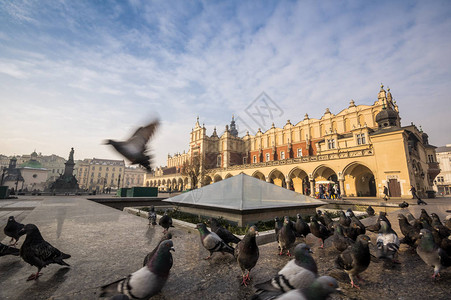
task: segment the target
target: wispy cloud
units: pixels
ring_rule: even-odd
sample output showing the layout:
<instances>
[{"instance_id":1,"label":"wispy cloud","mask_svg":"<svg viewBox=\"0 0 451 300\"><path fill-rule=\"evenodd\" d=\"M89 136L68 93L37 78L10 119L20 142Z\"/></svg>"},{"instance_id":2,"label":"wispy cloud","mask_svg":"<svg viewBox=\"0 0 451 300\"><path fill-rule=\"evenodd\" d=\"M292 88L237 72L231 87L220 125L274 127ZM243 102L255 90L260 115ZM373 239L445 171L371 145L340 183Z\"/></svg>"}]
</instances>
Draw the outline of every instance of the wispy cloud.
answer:
<instances>
[{"instance_id":1,"label":"wispy cloud","mask_svg":"<svg viewBox=\"0 0 451 300\"><path fill-rule=\"evenodd\" d=\"M264 91L284 110L283 116L275 120L277 126L282 127L288 118L295 124L307 113L314 118L320 118L328 106L333 113L338 113L353 99L359 104L373 104L381 82L389 86L399 105L403 124L421 123L435 145L446 144L451 123L444 108L449 106L451 58L448 53L451 48L451 4L447 1L395 3L387 1L374 3L354 1L307 2L277 1L241 2L136 1L122 2L63 1L57 2L7 1L0 4L0 99L2 106L0 114L0 133L4 138L0 148L2 154L24 154L34 150L66 156L71 146L75 147L78 158L95 157L120 158L101 143L104 138L124 138L137 126L141 126L154 111L160 114L163 124L153 147L159 164L165 164L167 154L187 150L190 131L198 114L210 134L215 126L221 133L233 114L241 116L248 104Z\"/></svg>"}]
</instances>

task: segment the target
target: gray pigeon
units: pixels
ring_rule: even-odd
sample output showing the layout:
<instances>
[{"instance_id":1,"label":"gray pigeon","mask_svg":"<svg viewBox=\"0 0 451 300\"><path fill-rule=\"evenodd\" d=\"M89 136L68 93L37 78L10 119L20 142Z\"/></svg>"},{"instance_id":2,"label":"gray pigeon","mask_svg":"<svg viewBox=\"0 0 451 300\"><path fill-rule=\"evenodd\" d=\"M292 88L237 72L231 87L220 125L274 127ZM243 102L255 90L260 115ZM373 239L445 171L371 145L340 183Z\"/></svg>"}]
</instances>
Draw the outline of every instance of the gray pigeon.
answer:
<instances>
[{"instance_id":1,"label":"gray pigeon","mask_svg":"<svg viewBox=\"0 0 451 300\"><path fill-rule=\"evenodd\" d=\"M243 239L236 246L234 255L242 271L243 280L241 284L246 286L250 280L250 273L251 269L255 267L259 257L259 249L256 240L256 236L258 233L256 226L251 226ZM247 269L247 274L245 273Z\"/></svg>"},{"instance_id":2,"label":"gray pigeon","mask_svg":"<svg viewBox=\"0 0 451 300\"><path fill-rule=\"evenodd\" d=\"M2 256L9 255L13 255L18 256L19 254L19 249L15 248L5 245L2 243L0 243L0 257Z\"/></svg>"},{"instance_id":3,"label":"gray pigeon","mask_svg":"<svg viewBox=\"0 0 451 300\"><path fill-rule=\"evenodd\" d=\"M310 229L308 224L303 220L301 215L299 214L297 214L297 220L295 224L295 229L297 233L301 236L305 237L310 233Z\"/></svg>"},{"instance_id":4,"label":"gray pigeon","mask_svg":"<svg viewBox=\"0 0 451 300\"><path fill-rule=\"evenodd\" d=\"M10 216L8 219L6 226L4 228L4 232L6 236L11 237L10 246L15 246L17 243L20 237L19 232L24 226L24 224L22 224L16 221L15 220L14 216Z\"/></svg>"},{"instance_id":5,"label":"gray pigeon","mask_svg":"<svg viewBox=\"0 0 451 300\"><path fill-rule=\"evenodd\" d=\"M173 259L170 250L174 251L172 240L166 240L161 243L156 253L147 264L147 265L126 277L101 287L102 292L99 297L109 297L121 293L132 299L147 299L159 293L165 284L169 276L170 270L173 264Z\"/></svg>"},{"instance_id":6,"label":"gray pigeon","mask_svg":"<svg viewBox=\"0 0 451 300\"><path fill-rule=\"evenodd\" d=\"M220 252L224 254L224 252L230 253L230 254L234 255L234 248L231 247L224 242L216 233L212 232L209 231L204 223L199 223L196 225L196 229L198 229L200 234L201 242L204 247L204 248L208 250L210 254L206 259L210 259L213 253L216 252Z\"/></svg>"},{"instance_id":7,"label":"gray pigeon","mask_svg":"<svg viewBox=\"0 0 451 300\"><path fill-rule=\"evenodd\" d=\"M148 225L152 225L153 226L157 225L156 221L157 217L157 215L155 211L155 207L152 205L148 213L148 219L149 221Z\"/></svg>"},{"instance_id":8,"label":"gray pigeon","mask_svg":"<svg viewBox=\"0 0 451 300\"><path fill-rule=\"evenodd\" d=\"M278 300L324 300L329 299L330 294L340 291L337 281L333 277L327 276L321 276L314 281L309 287L302 289L298 289L289 291L276 298Z\"/></svg>"},{"instance_id":9,"label":"gray pigeon","mask_svg":"<svg viewBox=\"0 0 451 300\"><path fill-rule=\"evenodd\" d=\"M355 243L354 242L351 238L349 238L344 236L342 226L338 223L335 227L335 229L332 242L334 246L337 250L341 252L345 251L348 247Z\"/></svg>"},{"instance_id":10,"label":"gray pigeon","mask_svg":"<svg viewBox=\"0 0 451 300\"><path fill-rule=\"evenodd\" d=\"M275 220L275 234L277 243L279 241L278 238L278 234L280 230L283 226L283 222L279 217L275 217L274 222Z\"/></svg>"},{"instance_id":11,"label":"gray pigeon","mask_svg":"<svg viewBox=\"0 0 451 300\"><path fill-rule=\"evenodd\" d=\"M295 230L292 222L290 221L288 216L284 216L284 222L283 227L279 230L278 237L279 250L280 249L279 255L283 255L284 250L287 250L287 256L291 256L290 252L290 248L294 245L296 238L295 234Z\"/></svg>"},{"instance_id":12,"label":"gray pigeon","mask_svg":"<svg viewBox=\"0 0 451 300\"><path fill-rule=\"evenodd\" d=\"M355 284L355 279L359 279L359 274L366 270L369 266L371 257L368 245L370 238L365 235L359 235L355 243L350 247L340 254L335 261L335 265L340 269L343 269L348 275L351 281L352 287L360 288Z\"/></svg>"},{"instance_id":13,"label":"gray pigeon","mask_svg":"<svg viewBox=\"0 0 451 300\"><path fill-rule=\"evenodd\" d=\"M385 221L381 220L380 225L381 223L381 228L378 235L376 242L376 258L386 258L390 259L394 263L400 263L396 258L400 246L400 242L396 233Z\"/></svg>"},{"instance_id":14,"label":"gray pigeon","mask_svg":"<svg viewBox=\"0 0 451 300\"><path fill-rule=\"evenodd\" d=\"M210 218L211 230L215 233L226 243L232 243L236 244L240 242L241 240L237 237L234 235L228 230L222 226L220 224L215 218Z\"/></svg>"},{"instance_id":15,"label":"gray pigeon","mask_svg":"<svg viewBox=\"0 0 451 300\"><path fill-rule=\"evenodd\" d=\"M163 233L166 233L170 227L175 227L172 224L172 218L167 214L167 210L165 210L164 214L159 220L159 225L163 227L164 229Z\"/></svg>"},{"instance_id":16,"label":"gray pigeon","mask_svg":"<svg viewBox=\"0 0 451 300\"><path fill-rule=\"evenodd\" d=\"M67 259L71 257L70 255L62 252L43 239L42 235L36 225L32 224L27 224L20 230L19 235L26 234L26 238L20 249L20 255L24 261L28 263L33 266L36 266L38 269L37 273L30 275L27 280L35 280L41 275L40 270L50 264L55 263L60 265L71 266L62 260Z\"/></svg>"},{"instance_id":17,"label":"gray pigeon","mask_svg":"<svg viewBox=\"0 0 451 300\"><path fill-rule=\"evenodd\" d=\"M420 239L419 244L416 250L421 259L428 265L434 267L434 272L432 276L434 279L438 276L440 276L441 269L451 266L451 258L447 255L445 251L437 246L434 241L432 234L429 230L425 229L421 229L420 234L421 238Z\"/></svg>"},{"instance_id":18,"label":"gray pigeon","mask_svg":"<svg viewBox=\"0 0 451 300\"><path fill-rule=\"evenodd\" d=\"M375 214L375 212L371 205L367 207L366 211L369 217L370 216L374 216Z\"/></svg>"},{"instance_id":19,"label":"gray pigeon","mask_svg":"<svg viewBox=\"0 0 451 300\"><path fill-rule=\"evenodd\" d=\"M310 247L303 243L297 245L294 250L295 259L290 260L278 273L275 277L268 281L255 285L256 291L253 299L270 299L269 297L275 297L290 290L306 288L310 286L315 280L318 274L317 266L313 258L310 253L312 253Z\"/></svg>"},{"instance_id":20,"label":"gray pigeon","mask_svg":"<svg viewBox=\"0 0 451 300\"><path fill-rule=\"evenodd\" d=\"M155 132L159 125L159 120L154 120L149 124L144 127L138 128L134 134L126 141L121 141L107 140L104 144L110 144L121 154L131 162L131 164L138 164L142 166L148 170L149 173L152 170L150 166L151 164L151 156L146 154L147 150L146 144Z\"/></svg>"},{"instance_id":21,"label":"gray pigeon","mask_svg":"<svg viewBox=\"0 0 451 300\"><path fill-rule=\"evenodd\" d=\"M144 259L143 264L143 266L147 265L147 264L149 261L151 259L158 249L158 248L163 241L167 240L171 240L172 238L172 234L169 232L168 232L161 238L157 246L149 253L148 253Z\"/></svg>"}]
</instances>

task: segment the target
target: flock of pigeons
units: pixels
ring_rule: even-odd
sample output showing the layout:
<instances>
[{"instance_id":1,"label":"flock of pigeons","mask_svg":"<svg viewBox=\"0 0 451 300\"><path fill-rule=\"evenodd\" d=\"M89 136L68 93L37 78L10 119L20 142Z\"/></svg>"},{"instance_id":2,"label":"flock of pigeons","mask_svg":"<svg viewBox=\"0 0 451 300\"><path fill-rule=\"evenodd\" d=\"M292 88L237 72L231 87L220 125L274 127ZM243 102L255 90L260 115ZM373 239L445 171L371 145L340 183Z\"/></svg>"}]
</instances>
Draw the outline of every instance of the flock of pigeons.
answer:
<instances>
[{"instance_id":1,"label":"flock of pigeons","mask_svg":"<svg viewBox=\"0 0 451 300\"><path fill-rule=\"evenodd\" d=\"M398 253L401 242L416 250L420 258L428 265L434 267L433 278L440 276L440 271L451 265L451 219L441 222L437 214L429 214L423 208L418 219L411 214L398 214L399 227L404 237L400 239L392 227L384 212L380 212L375 224L365 227L351 209L345 212L340 210L338 220L332 220L329 215L318 210L316 215L312 216L308 225L298 213L296 222L291 221L287 215L282 219L275 218L275 226L279 255L293 256L289 249L294 248L293 253L294 257L272 278L265 282L254 284L255 292L251 299L327 299L330 294L341 291L336 280L330 276L319 276L316 263L311 255L312 251L306 243L295 244L297 237L305 237L311 233L321 241L320 249L324 247L324 240L331 238L333 247L340 252L335 260L335 267L347 273L353 287L358 288L359 275L367 269L373 257L377 259L385 259L393 264L399 264ZM165 212L158 222L164 229L164 235L156 247L144 258L143 267L126 277L100 287L102 291L100 297L113 297L110 299L147 299L159 293L167 281L173 262L171 251L174 251L172 233L167 230L173 226L171 217ZM4 229L5 234L11 238L9 246L0 243L0 256L9 255L20 255L24 261L37 268L37 272L30 275L27 280L36 280L41 274L41 269L52 263L69 266L64 260L72 256L57 249L45 241L36 225L17 223L12 215ZM251 280L250 273L259 260L259 250L256 239L258 231L256 226L251 226L242 240L220 225L216 219L210 218L210 231L205 223L195 225L200 234L201 245L209 252L208 260L215 252L228 253L234 256L242 272L242 285L248 286ZM365 231L377 232L376 251L372 254L369 247L370 240ZM153 206L149 212L149 225L156 226L157 217ZM20 249L15 248L22 234L27 236ZM370 205L367 210L370 216L375 214Z\"/></svg>"}]
</instances>

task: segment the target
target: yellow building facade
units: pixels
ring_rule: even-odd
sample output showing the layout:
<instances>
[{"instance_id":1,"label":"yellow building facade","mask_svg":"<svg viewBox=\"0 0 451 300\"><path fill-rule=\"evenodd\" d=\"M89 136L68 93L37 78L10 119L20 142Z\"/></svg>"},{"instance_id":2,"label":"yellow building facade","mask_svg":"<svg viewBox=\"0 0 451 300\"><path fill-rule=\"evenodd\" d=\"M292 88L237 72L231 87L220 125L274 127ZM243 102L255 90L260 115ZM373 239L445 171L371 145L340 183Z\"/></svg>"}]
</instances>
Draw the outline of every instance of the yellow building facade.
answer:
<instances>
[{"instance_id":1,"label":"yellow building facade","mask_svg":"<svg viewBox=\"0 0 451 300\"><path fill-rule=\"evenodd\" d=\"M415 187L418 193L423 196L432 189L433 182L439 171L434 146L429 145L428 136L414 125L402 126L398 107L390 91L381 86L377 98L372 105L356 105L352 99L348 107L334 115L328 108L320 119L314 119L305 114L304 119L293 124L289 119L282 128L274 125L263 133L260 128L254 136L248 133L243 137L238 137L233 118L230 126L226 125L224 133L219 137L215 129L211 136L206 136L206 128L200 125L198 119L190 135L189 150L185 153L168 156L167 167L157 169L146 177L146 185L181 190L192 187L189 177L181 175L184 161L191 161L196 155L201 158L202 177L198 186L209 184L242 173L288 188L300 193L316 196L320 185L337 185L342 196L381 197L384 187L388 187L392 197L411 198L411 186Z\"/></svg>"},{"instance_id":2,"label":"yellow building facade","mask_svg":"<svg viewBox=\"0 0 451 300\"><path fill-rule=\"evenodd\" d=\"M78 161L76 165L76 176L80 189L89 191L90 192L95 191L98 193L106 190L117 189L124 185L125 164L123 160L114 160L94 158L92 159L85 159L82 161Z\"/></svg>"}]
</instances>

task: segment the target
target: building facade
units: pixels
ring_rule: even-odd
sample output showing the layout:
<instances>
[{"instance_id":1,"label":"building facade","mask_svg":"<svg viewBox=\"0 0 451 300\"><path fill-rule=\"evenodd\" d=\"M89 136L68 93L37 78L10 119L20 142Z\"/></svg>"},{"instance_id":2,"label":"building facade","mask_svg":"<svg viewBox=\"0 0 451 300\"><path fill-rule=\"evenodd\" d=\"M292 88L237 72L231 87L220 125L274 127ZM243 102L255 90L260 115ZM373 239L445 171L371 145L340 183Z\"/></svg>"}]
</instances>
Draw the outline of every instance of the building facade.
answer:
<instances>
[{"instance_id":1,"label":"building facade","mask_svg":"<svg viewBox=\"0 0 451 300\"><path fill-rule=\"evenodd\" d=\"M451 144L447 144L446 146L436 148L437 160L439 164L441 170L434 181L435 189L439 195L451 195Z\"/></svg>"},{"instance_id":2,"label":"building facade","mask_svg":"<svg viewBox=\"0 0 451 300\"><path fill-rule=\"evenodd\" d=\"M385 90L382 85L375 101L372 105L356 105L352 99L348 107L334 115L328 108L320 119L314 119L305 114L303 120L293 124L289 119L283 127L273 126L264 132L260 128L254 136L248 133L243 137L238 137L234 120L226 126L223 134L219 136L215 128L211 136L206 135L206 128L200 125L198 118L190 135L189 149L185 153L168 156L167 167L160 167L146 177L146 185L181 190L188 188L193 188L191 179L183 173L183 164L192 162L195 157L200 157L200 178L198 186L206 185L242 173L288 188L300 193L315 196L320 184L336 184L339 188L341 195L381 197L384 186L388 186L392 197L411 198L410 187L414 185L420 195L424 196L426 192L433 189L433 182L440 170L436 159L435 146L429 145L428 136L414 125L402 126L398 107L389 89Z\"/></svg>"},{"instance_id":3,"label":"building facade","mask_svg":"<svg viewBox=\"0 0 451 300\"><path fill-rule=\"evenodd\" d=\"M144 180L146 172L144 169L137 167L131 167L127 166L126 168L125 166L123 187L125 188L136 187L140 187L144 186Z\"/></svg>"},{"instance_id":4,"label":"building facade","mask_svg":"<svg viewBox=\"0 0 451 300\"><path fill-rule=\"evenodd\" d=\"M82 161L78 161L76 165L76 171L79 188L91 192L95 191L98 193L117 189L123 187L123 183L125 170L125 164L123 160L113 160L93 158L94 159L85 159Z\"/></svg>"}]
</instances>

